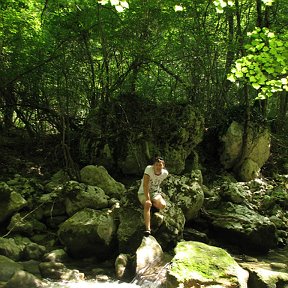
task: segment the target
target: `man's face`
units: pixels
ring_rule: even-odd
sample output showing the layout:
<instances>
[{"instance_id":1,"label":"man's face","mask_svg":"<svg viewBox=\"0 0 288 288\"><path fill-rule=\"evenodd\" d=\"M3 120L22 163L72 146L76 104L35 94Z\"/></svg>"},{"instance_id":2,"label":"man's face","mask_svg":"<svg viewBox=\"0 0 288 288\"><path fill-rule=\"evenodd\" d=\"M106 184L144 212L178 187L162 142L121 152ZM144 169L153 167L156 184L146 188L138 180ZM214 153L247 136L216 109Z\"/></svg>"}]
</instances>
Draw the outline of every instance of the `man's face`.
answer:
<instances>
[{"instance_id":1,"label":"man's face","mask_svg":"<svg viewBox=\"0 0 288 288\"><path fill-rule=\"evenodd\" d=\"M153 166L154 166L154 170L155 174L160 174L162 169L163 167L164 169L164 162L162 161L159 161L155 162Z\"/></svg>"}]
</instances>

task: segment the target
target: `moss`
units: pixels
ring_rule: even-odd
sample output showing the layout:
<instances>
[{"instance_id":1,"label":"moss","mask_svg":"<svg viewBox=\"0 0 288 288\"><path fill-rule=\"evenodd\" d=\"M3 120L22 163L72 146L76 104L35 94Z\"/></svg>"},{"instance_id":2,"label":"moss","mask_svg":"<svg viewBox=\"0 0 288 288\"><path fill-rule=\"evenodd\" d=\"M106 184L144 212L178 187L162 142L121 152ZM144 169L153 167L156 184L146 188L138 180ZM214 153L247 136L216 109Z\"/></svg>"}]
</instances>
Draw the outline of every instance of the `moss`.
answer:
<instances>
[{"instance_id":1,"label":"moss","mask_svg":"<svg viewBox=\"0 0 288 288\"><path fill-rule=\"evenodd\" d=\"M174 276L179 282L184 282L191 279L196 278L206 280L212 280L216 279L223 278L231 268L231 267L235 265L235 260L224 250L220 248L207 245L203 243L190 241L192 242L182 242L178 244L175 250L176 254L172 261L172 267L170 271L170 275Z\"/></svg>"}]
</instances>

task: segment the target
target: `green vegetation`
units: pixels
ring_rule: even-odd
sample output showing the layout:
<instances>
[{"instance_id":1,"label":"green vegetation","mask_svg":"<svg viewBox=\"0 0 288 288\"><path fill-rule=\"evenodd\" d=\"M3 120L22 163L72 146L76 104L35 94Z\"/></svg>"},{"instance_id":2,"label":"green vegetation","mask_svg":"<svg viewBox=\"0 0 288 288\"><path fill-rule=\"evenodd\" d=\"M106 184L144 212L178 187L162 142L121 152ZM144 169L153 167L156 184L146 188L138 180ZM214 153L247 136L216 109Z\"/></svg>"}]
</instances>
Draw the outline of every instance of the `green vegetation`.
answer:
<instances>
[{"instance_id":1,"label":"green vegetation","mask_svg":"<svg viewBox=\"0 0 288 288\"><path fill-rule=\"evenodd\" d=\"M132 115L134 102L141 107L171 107L171 115L175 115L173 105L190 105L198 110L205 120L206 131L230 124L232 111L242 111L233 116L246 123L245 130L251 123L251 116L257 107L258 118L275 132L275 147L281 151L287 149L287 112L288 108L287 81L288 44L287 39L287 14L288 4L286 0L255 0L211 1L197 0L171 1L133 0L129 1L107 0L60 0L2 0L0 4L0 129L4 134L16 128L24 129L31 138L38 141L52 134L58 137L55 147L59 147L66 166L70 166L77 155L77 145L84 129L89 134L87 123L94 114L101 129L93 139L98 139L107 134L116 140L112 133L120 130L116 127L107 127L104 123L119 125L116 104L119 99L126 101L125 105L118 109L122 115ZM142 108L135 116L134 123L142 123L132 137L137 137L137 131L145 131L149 117ZM162 137L167 139L171 133L165 130ZM131 127L126 123L122 123L127 132ZM131 110L123 111L123 107Z\"/></svg>"}]
</instances>

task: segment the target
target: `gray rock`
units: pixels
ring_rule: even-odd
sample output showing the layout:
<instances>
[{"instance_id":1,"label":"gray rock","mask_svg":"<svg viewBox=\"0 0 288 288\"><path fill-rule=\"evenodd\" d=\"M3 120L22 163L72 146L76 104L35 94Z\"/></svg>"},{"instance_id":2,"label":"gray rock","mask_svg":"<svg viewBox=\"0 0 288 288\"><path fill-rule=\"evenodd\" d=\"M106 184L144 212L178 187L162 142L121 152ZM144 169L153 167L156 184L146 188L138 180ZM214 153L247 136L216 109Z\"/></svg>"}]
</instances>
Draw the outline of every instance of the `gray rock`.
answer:
<instances>
[{"instance_id":1,"label":"gray rock","mask_svg":"<svg viewBox=\"0 0 288 288\"><path fill-rule=\"evenodd\" d=\"M270 155L270 143L271 139L269 130L264 127L260 127L256 125L252 127L247 129L247 141L244 153L244 155L241 155L243 146L243 136L244 130L243 125L235 121L233 121L227 130L225 134L220 137L223 144L222 147L222 152L220 158L220 160L225 169L235 169L240 179L244 181L249 181L254 179L259 176L260 170L265 163L268 159ZM243 163L239 163L239 161L243 161Z\"/></svg>"},{"instance_id":2,"label":"gray rock","mask_svg":"<svg viewBox=\"0 0 288 288\"><path fill-rule=\"evenodd\" d=\"M185 162L191 151L190 151L185 147L181 145L174 147L170 146L165 148L164 154L166 155L165 160L167 164L166 163L169 172L174 174L179 175L184 171L185 167Z\"/></svg>"},{"instance_id":3,"label":"gray rock","mask_svg":"<svg viewBox=\"0 0 288 288\"><path fill-rule=\"evenodd\" d=\"M269 219L250 209L245 206L234 204L229 202L220 204L216 209L206 210L208 216L215 231L218 231L219 235L227 241L237 245L247 251L255 253L264 253L277 246L276 227Z\"/></svg>"},{"instance_id":4,"label":"gray rock","mask_svg":"<svg viewBox=\"0 0 288 288\"><path fill-rule=\"evenodd\" d=\"M135 269L135 276L132 282L137 284L141 287L166 287L165 283L167 267L168 267L167 263L169 263L172 257L169 255L164 253L161 246L153 236L143 237L142 241L136 252Z\"/></svg>"},{"instance_id":5,"label":"gray rock","mask_svg":"<svg viewBox=\"0 0 288 288\"><path fill-rule=\"evenodd\" d=\"M105 194L112 198L113 197L119 199L122 197L126 190L125 186L122 183L118 182L109 175L106 169L102 166L98 166L88 165L81 169L80 173L81 179L82 182L89 185L99 187L104 190Z\"/></svg>"},{"instance_id":6,"label":"gray rock","mask_svg":"<svg viewBox=\"0 0 288 288\"><path fill-rule=\"evenodd\" d=\"M25 288L45 288L50 286L45 282L33 275L28 272L24 271L16 271L12 278L9 280L5 286L5 288L20 288L18 287Z\"/></svg>"},{"instance_id":7,"label":"gray rock","mask_svg":"<svg viewBox=\"0 0 288 288\"><path fill-rule=\"evenodd\" d=\"M0 255L0 268L1 266L0 273L0 281L6 282L12 277L14 273L18 271L23 270L23 265L16 262L4 256Z\"/></svg>"},{"instance_id":8,"label":"gray rock","mask_svg":"<svg viewBox=\"0 0 288 288\"><path fill-rule=\"evenodd\" d=\"M269 264L257 263L242 263L241 266L248 271L249 271L249 288L256 288L261 287L265 288L278 287L288 287L288 273L276 271L271 270L270 266Z\"/></svg>"},{"instance_id":9,"label":"gray rock","mask_svg":"<svg viewBox=\"0 0 288 288\"><path fill-rule=\"evenodd\" d=\"M50 182L47 183L45 187L46 190L50 192L57 190L61 190L63 186L63 184L70 180L70 178L67 172L63 170L60 170L54 174L51 178Z\"/></svg>"},{"instance_id":10,"label":"gray rock","mask_svg":"<svg viewBox=\"0 0 288 288\"><path fill-rule=\"evenodd\" d=\"M122 253L117 256L117 257L114 264L115 266L115 272L117 279L122 280L129 282L134 278L135 274L135 261L131 256L130 254L124 254Z\"/></svg>"},{"instance_id":11,"label":"gray rock","mask_svg":"<svg viewBox=\"0 0 288 288\"><path fill-rule=\"evenodd\" d=\"M261 168L258 163L249 158L247 159L245 159L240 168L238 174L240 179L241 179L244 181L249 181L254 179L260 176L260 172Z\"/></svg>"},{"instance_id":12,"label":"gray rock","mask_svg":"<svg viewBox=\"0 0 288 288\"><path fill-rule=\"evenodd\" d=\"M67 261L68 257L68 256L64 249L57 249L49 252L44 255L43 259L48 262L50 261L53 262L60 262Z\"/></svg>"},{"instance_id":13,"label":"gray rock","mask_svg":"<svg viewBox=\"0 0 288 288\"><path fill-rule=\"evenodd\" d=\"M4 238L0 237L0 255L2 255L14 260L17 261L19 260L24 247L19 246L15 241L13 238Z\"/></svg>"},{"instance_id":14,"label":"gray rock","mask_svg":"<svg viewBox=\"0 0 288 288\"><path fill-rule=\"evenodd\" d=\"M220 186L219 193L219 194L224 201L231 202L236 204L240 204L244 203L247 198L251 195L249 195L249 191L245 190L242 186L237 183L230 182L232 183L224 183L224 184Z\"/></svg>"},{"instance_id":15,"label":"gray rock","mask_svg":"<svg viewBox=\"0 0 288 288\"><path fill-rule=\"evenodd\" d=\"M123 254L123 253L119 255L118 255L115 261L115 272L117 279L122 279L124 276L126 271L127 265L128 267L129 258L128 254Z\"/></svg>"},{"instance_id":16,"label":"gray rock","mask_svg":"<svg viewBox=\"0 0 288 288\"><path fill-rule=\"evenodd\" d=\"M22 265L23 265L23 270L28 272L39 278L41 278L41 274L39 268L39 264L40 262L36 260L30 260L26 261L22 261L18 263Z\"/></svg>"},{"instance_id":17,"label":"gray rock","mask_svg":"<svg viewBox=\"0 0 288 288\"><path fill-rule=\"evenodd\" d=\"M193 181L190 177L170 175L163 184L163 190L178 207L180 207L184 214L185 218L187 222L191 220L196 217L203 204L204 200L204 194L203 190L201 186L197 181Z\"/></svg>"},{"instance_id":18,"label":"gray rock","mask_svg":"<svg viewBox=\"0 0 288 288\"><path fill-rule=\"evenodd\" d=\"M108 208L109 201L108 203L109 198L104 192L101 188L94 186L87 185L73 181L71 181L66 184L65 188L65 192L66 196L65 203L66 211L69 216L71 216L75 213L85 208L99 209Z\"/></svg>"},{"instance_id":19,"label":"gray rock","mask_svg":"<svg viewBox=\"0 0 288 288\"><path fill-rule=\"evenodd\" d=\"M39 264L39 268L41 272L42 277L56 280L73 281L80 281L84 280L84 274L75 269L68 269L63 263L55 262L42 262Z\"/></svg>"},{"instance_id":20,"label":"gray rock","mask_svg":"<svg viewBox=\"0 0 288 288\"><path fill-rule=\"evenodd\" d=\"M143 237L140 245L136 252L136 274L144 275L147 269L151 266L155 265L162 260L163 255L163 251L161 246L153 236L148 236L150 237Z\"/></svg>"},{"instance_id":21,"label":"gray rock","mask_svg":"<svg viewBox=\"0 0 288 288\"><path fill-rule=\"evenodd\" d=\"M163 250L168 251L178 243L183 238L183 234L185 223L185 217L183 212L181 208L176 204L166 199L167 205L164 211L158 212L164 217L161 220L161 225L158 227L152 227L152 231L155 237L163 249ZM154 217L152 213L151 222L152 224Z\"/></svg>"},{"instance_id":22,"label":"gray rock","mask_svg":"<svg viewBox=\"0 0 288 288\"><path fill-rule=\"evenodd\" d=\"M105 210L97 211L89 208L85 208L75 214L59 226L58 235L61 242L67 249L68 254L76 258L95 257L102 260L108 259L116 251L112 251L116 248L116 232L117 226L111 210Z\"/></svg>"},{"instance_id":23,"label":"gray rock","mask_svg":"<svg viewBox=\"0 0 288 288\"><path fill-rule=\"evenodd\" d=\"M220 137L220 139L223 143L223 150L220 156L220 160L225 169L229 169L233 167L240 154L243 141L243 126L234 120L230 125L225 134Z\"/></svg>"},{"instance_id":24,"label":"gray rock","mask_svg":"<svg viewBox=\"0 0 288 288\"><path fill-rule=\"evenodd\" d=\"M140 209L140 203L138 210L134 207L125 206L120 208L119 215L119 226L117 230L117 237L119 245L119 249L120 253L134 253L139 245L140 245L144 229L144 222L143 218L142 207Z\"/></svg>"},{"instance_id":25,"label":"gray rock","mask_svg":"<svg viewBox=\"0 0 288 288\"><path fill-rule=\"evenodd\" d=\"M41 260L46 251L46 250L45 246L40 245L35 243L30 243L24 247L22 254L22 257L27 260Z\"/></svg>"},{"instance_id":26,"label":"gray rock","mask_svg":"<svg viewBox=\"0 0 288 288\"><path fill-rule=\"evenodd\" d=\"M60 280L64 270L66 269L66 267L63 263L57 262L41 262L39 265L39 269L43 278L48 278L58 280Z\"/></svg>"},{"instance_id":27,"label":"gray rock","mask_svg":"<svg viewBox=\"0 0 288 288\"><path fill-rule=\"evenodd\" d=\"M6 220L13 215L13 214L26 206L27 206L27 201L18 193L14 191L10 191L7 187L8 186L7 184L3 186L5 187L1 189L0 194L4 191L5 196L4 200L2 195L2 198L0 202L0 223L4 222ZM8 196L7 189L9 193L10 192L11 192Z\"/></svg>"},{"instance_id":28,"label":"gray rock","mask_svg":"<svg viewBox=\"0 0 288 288\"><path fill-rule=\"evenodd\" d=\"M15 213L11 218L8 228L9 230L13 230L14 233L18 233L24 235L31 236L35 233L47 232L47 228L45 224L32 217L25 217L20 214L21 213Z\"/></svg>"}]
</instances>

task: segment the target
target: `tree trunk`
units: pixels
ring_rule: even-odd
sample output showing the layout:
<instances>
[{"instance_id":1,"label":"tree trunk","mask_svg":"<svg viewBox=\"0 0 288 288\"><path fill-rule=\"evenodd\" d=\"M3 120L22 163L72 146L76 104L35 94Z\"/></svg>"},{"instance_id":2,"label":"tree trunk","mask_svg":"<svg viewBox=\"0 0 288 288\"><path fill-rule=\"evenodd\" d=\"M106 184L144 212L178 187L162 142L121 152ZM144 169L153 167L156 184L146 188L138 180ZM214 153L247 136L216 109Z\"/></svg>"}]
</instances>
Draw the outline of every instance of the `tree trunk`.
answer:
<instances>
[{"instance_id":1,"label":"tree trunk","mask_svg":"<svg viewBox=\"0 0 288 288\"><path fill-rule=\"evenodd\" d=\"M288 95L287 91L283 91L281 95L280 94L280 99L279 103L277 119L276 124L276 132L284 132L284 128L288 125L287 124L285 125L286 121L287 122L288 102Z\"/></svg>"},{"instance_id":2,"label":"tree trunk","mask_svg":"<svg viewBox=\"0 0 288 288\"><path fill-rule=\"evenodd\" d=\"M13 88L12 84L7 85L9 86L4 87L1 91L3 102L3 111L4 117L3 121L4 127L2 127L6 130L9 130L12 126L13 128L13 117L15 110L15 106L17 102L17 101L13 92Z\"/></svg>"},{"instance_id":3,"label":"tree trunk","mask_svg":"<svg viewBox=\"0 0 288 288\"><path fill-rule=\"evenodd\" d=\"M90 67L91 79L91 92L90 105L92 109L96 107L97 103L96 91L95 76L95 71L94 64L92 56L89 45L88 32L84 31L82 35L86 52L88 63Z\"/></svg>"}]
</instances>

